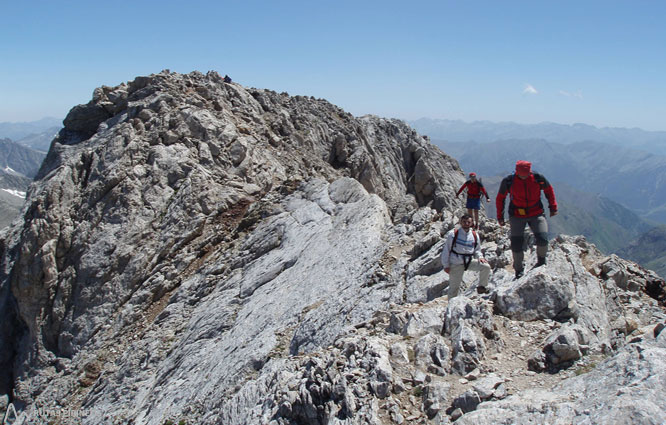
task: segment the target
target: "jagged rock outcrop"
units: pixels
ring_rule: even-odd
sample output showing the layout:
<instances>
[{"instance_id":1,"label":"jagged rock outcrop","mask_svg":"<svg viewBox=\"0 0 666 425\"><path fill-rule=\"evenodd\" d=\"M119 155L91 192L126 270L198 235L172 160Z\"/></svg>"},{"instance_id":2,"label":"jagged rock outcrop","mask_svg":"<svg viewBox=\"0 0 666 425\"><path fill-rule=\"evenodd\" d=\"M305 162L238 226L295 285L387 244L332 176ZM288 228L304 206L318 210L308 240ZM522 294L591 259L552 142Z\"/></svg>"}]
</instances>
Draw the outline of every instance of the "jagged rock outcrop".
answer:
<instances>
[{"instance_id":1,"label":"jagged rock outcrop","mask_svg":"<svg viewBox=\"0 0 666 425\"><path fill-rule=\"evenodd\" d=\"M615 423L654 424L663 422L665 409L663 397L665 382L664 368L666 367L666 333L661 332L656 338L648 332L621 349L614 357L603 362L586 374L570 378L548 390L540 389L521 393L520 396L512 396L498 402L481 404L476 411L464 416L455 423L466 424L486 424L509 423L517 424L540 423Z\"/></svg>"},{"instance_id":2,"label":"jagged rock outcrop","mask_svg":"<svg viewBox=\"0 0 666 425\"><path fill-rule=\"evenodd\" d=\"M487 423L515 414L538 421L559 410L534 411L541 398L521 399L524 390L547 389L561 382L555 401L565 406L569 381L593 391L578 370L599 362L613 382L621 382L626 345L644 344L653 381L638 388L652 417L666 418L665 410L654 398L666 372L656 357L663 348L656 329L666 321L659 277L617 257L604 257L582 238L560 237L552 242L549 263L514 282L506 235L489 220L482 223L483 250L494 268L491 293L480 297L474 290L474 274L465 274L466 291L450 303L442 295L448 279L439 262L443 235L453 227L462 208L454 193L465 178L457 164L400 121L368 117L356 118L323 100L224 83L217 73L180 75L166 71L122 85L97 89L90 103L73 108L55 141L29 194L23 222L4 233L2 240L2 350L3 389L20 412L19 422L56 419L62 423L207 424L389 424L464 421L482 414ZM572 421L587 414L575 407ZM536 261L532 252L526 258L528 266Z\"/></svg>"}]
</instances>

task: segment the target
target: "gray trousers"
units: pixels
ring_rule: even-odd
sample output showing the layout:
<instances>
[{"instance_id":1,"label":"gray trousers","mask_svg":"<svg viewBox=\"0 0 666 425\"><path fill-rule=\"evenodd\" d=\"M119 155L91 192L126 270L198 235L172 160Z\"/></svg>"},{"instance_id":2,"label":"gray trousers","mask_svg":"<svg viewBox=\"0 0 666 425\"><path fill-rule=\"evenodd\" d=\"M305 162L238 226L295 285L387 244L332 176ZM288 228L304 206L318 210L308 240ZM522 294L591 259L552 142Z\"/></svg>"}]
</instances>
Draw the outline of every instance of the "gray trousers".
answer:
<instances>
[{"instance_id":1,"label":"gray trousers","mask_svg":"<svg viewBox=\"0 0 666 425\"><path fill-rule=\"evenodd\" d=\"M450 264L448 295L449 300L455 297L459 294L460 287L465 269L463 264ZM482 263L478 260L474 258L469 265L468 270L473 271L479 271L479 281L478 285L482 287L487 287L491 270L490 264Z\"/></svg>"},{"instance_id":2,"label":"gray trousers","mask_svg":"<svg viewBox=\"0 0 666 425\"><path fill-rule=\"evenodd\" d=\"M513 266L515 270L522 270L523 266L525 243L524 231L527 224L530 228L536 238L537 254L538 257L546 257L548 250L548 224L545 215L541 215L527 218L509 217L511 248L514 262Z\"/></svg>"}]
</instances>

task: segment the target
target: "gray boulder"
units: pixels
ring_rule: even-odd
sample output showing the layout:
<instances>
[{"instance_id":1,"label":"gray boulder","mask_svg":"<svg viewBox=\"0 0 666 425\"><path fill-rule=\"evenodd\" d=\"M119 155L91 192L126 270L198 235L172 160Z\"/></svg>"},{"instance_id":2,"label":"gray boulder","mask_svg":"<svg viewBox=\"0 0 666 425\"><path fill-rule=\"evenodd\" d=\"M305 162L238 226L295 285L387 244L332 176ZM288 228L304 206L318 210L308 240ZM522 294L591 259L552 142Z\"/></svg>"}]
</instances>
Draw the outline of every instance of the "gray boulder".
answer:
<instances>
[{"instance_id":1,"label":"gray boulder","mask_svg":"<svg viewBox=\"0 0 666 425\"><path fill-rule=\"evenodd\" d=\"M589 351L589 340L584 329L579 326L576 325L572 326L565 326L557 330L546 339L543 349L532 356L528 362L531 370L542 371L549 367L557 366L567 362L571 362L579 359Z\"/></svg>"},{"instance_id":2,"label":"gray boulder","mask_svg":"<svg viewBox=\"0 0 666 425\"><path fill-rule=\"evenodd\" d=\"M529 273L529 274L505 287L498 289L496 297L496 304L499 311L503 314L514 319L527 321L541 319L551 319L560 317L564 315L568 315L572 308L570 304L574 301L575 291L573 283L561 277L556 277L544 272Z\"/></svg>"},{"instance_id":3,"label":"gray boulder","mask_svg":"<svg viewBox=\"0 0 666 425\"><path fill-rule=\"evenodd\" d=\"M451 337L452 353L452 369L461 376L475 369L481 362L485 356L486 346L483 335L493 336L493 326L490 313L485 305L476 304L466 297L460 296L451 300L447 306L444 327L444 332Z\"/></svg>"},{"instance_id":4,"label":"gray boulder","mask_svg":"<svg viewBox=\"0 0 666 425\"><path fill-rule=\"evenodd\" d=\"M424 335L428 333L439 335L442 333L444 325L444 318L445 312L443 307L438 305L433 306L421 309L415 312L403 312L392 315L388 331L396 333L405 336L412 336L412 337Z\"/></svg>"},{"instance_id":5,"label":"gray boulder","mask_svg":"<svg viewBox=\"0 0 666 425\"><path fill-rule=\"evenodd\" d=\"M451 351L443 337L439 335L430 334L424 336L417 341L413 347L414 355L414 362L415 366L421 368L422 370L431 372L441 376L446 376L449 370Z\"/></svg>"},{"instance_id":6,"label":"gray boulder","mask_svg":"<svg viewBox=\"0 0 666 425\"><path fill-rule=\"evenodd\" d=\"M448 405L447 401L449 388L449 385L442 383L432 383L424 387L423 400L424 410L428 417L432 418L436 415Z\"/></svg>"}]
</instances>

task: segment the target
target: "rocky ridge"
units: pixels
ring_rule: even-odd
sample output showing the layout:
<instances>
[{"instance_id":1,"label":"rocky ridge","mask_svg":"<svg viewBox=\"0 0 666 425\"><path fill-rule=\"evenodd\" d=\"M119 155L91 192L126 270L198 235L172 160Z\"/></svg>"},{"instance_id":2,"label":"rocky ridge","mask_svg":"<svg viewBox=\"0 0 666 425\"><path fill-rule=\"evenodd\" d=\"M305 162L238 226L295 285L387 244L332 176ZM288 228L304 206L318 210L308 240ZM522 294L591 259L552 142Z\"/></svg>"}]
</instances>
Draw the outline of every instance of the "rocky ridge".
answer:
<instances>
[{"instance_id":1,"label":"rocky ridge","mask_svg":"<svg viewBox=\"0 0 666 425\"><path fill-rule=\"evenodd\" d=\"M438 261L443 235L453 227L462 206L453 194L465 178L457 163L400 121L369 117L356 118L325 101L224 83L217 73L180 75L166 71L116 87L100 87L89 104L76 106L68 115L29 193L21 222L5 232L2 241L2 371L2 390L19 410L18 423L31 423L36 417L68 423L339 424L465 423L602 422L630 404L629 416L647 422L666 418L663 402L666 344L663 280L618 256L605 257L581 237L560 237L552 242L549 263L513 281L507 235L490 221L483 222L483 249L493 268L492 293L480 296L473 290L474 275L466 276L468 292L450 302L441 296L448 278Z\"/></svg>"}]
</instances>

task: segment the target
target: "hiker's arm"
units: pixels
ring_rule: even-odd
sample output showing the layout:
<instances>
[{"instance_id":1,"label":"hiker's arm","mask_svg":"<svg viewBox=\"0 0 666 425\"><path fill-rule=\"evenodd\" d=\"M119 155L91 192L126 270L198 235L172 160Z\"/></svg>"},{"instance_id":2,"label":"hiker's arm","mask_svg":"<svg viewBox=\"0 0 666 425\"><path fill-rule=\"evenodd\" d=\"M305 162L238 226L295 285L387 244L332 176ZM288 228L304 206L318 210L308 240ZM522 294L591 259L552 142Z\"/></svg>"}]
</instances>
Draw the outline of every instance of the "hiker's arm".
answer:
<instances>
[{"instance_id":1,"label":"hiker's arm","mask_svg":"<svg viewBox=\"0 0 666 425\"><path fill-rule=\"evenodd\" d=\"M480 238L477 233L476 237L475 235L472 236L476 238L476 244L473 255L475 256L473 257L477 259L480 261L485 261L483 254L481 250L481 243Z\"/></svg>"},{"instance_id":2,"label":"hiker's arm","mask_svg":"<svg viewBox=\"0 0 666 425\"><path fill-rule=\"evenodd\" d=\"M496 216L498 221L502 226L504 223L504 211L505 199L508 193L508 186L505 178L501 184L496 197Z\"/></svg>"},{"instance_id":3,"label":"hiker's arm","mask_svg":"<svg viewBox=\"0 0 666 425\"><path fill-rule=\"evenodd\" d=\"M481 189L481 193L484 194L488 201L490 200L490 198L484 186L481 186L480 189Z\"/></svg>"},{"instance_id":4,"label":"hiker's arm","mask_svg":"<svg viewBox=\"0 0 666 425\"><path fill-rule=\"evenodd\" d=\"M556 215L558 211L558 208L553 188L549 183L546 188L544 190L544 194L545 194L549 204L550 214L552 216Z\"/></svg>"},{"instance_id":5,"label":"hiker's arm","mask_svg":"<svg viewBox=\"0 0 666 425\"><path fill-rule=\"evenodd\" d=\"M448 270L450 266L450 255L452 240L452 234L450 231L446 236L446 242L442 250L441 257L441 262L443 267L448 274L447 268Z\"/></svg>"},{"instance_id":6,"label":"hiker's arm","mask_svg":"<svg viewBox=\"0 0 666 425\"><path fill-rule=\"evenodd\" d=\"M464 189L467 185L467 182L465 182L460 188L456 194L456 196L459 196L460 194Z\"/></svg>"}]
</instances>

